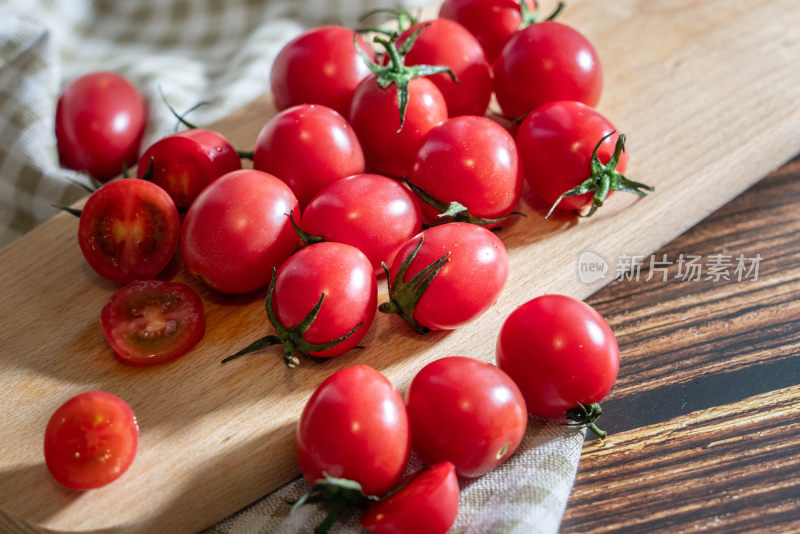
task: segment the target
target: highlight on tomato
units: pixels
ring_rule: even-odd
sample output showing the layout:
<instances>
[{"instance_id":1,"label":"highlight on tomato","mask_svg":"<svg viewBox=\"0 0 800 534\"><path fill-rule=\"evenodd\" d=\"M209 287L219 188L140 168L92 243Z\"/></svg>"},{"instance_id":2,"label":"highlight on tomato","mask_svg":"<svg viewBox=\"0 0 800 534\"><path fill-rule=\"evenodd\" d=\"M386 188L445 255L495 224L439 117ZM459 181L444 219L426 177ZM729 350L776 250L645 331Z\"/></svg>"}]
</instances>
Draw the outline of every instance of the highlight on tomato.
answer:
<instances>
[{"instance_id":1,"label":"highlight on tomato","mask_svg":"<svg viewBox=\"0 0 800 534\"><path fill-rule=\"evenodd\" d=\"M422 460L429 464L446 461L452 462L458 474L465 477L479 477L508 459L518 447L525 433L528 412L522 393L509 375L494 365L471 358L453 356L435 360L421 369L413 379L406 393L406 405L414 450Z\"/></svg>"},{"instance_id":2,"label":"highlight on tomato","mask_svg":"<svg viewBox=\"0 0 800 534\"><path fill-rule=\"evenodd\" d=\"M202 339L205 329L205 318L203 302L197 292L185 284L165 282L156 280L131 282L113 295L101 310L101 326L105 337L119 360L126 364L139 366L160 364L181 357L191 350Z\"/></svg>"},{"instance_id":3,"label":"highlight on tomato","mask_svg":"<svg viewBox=\"0 0 800 534\"><path fill-rule=\"evenodd\" d=\"M187 209L203 189L215 179L229 172L241 169L241 161L238 154L225 137L215 131L204 129L190 129L164 137L149 147L138 161L137 177L152 181L168 192L179 209ZM152 172L147 173L152 163Z\"/></svg>"},{"instance_id":4,"label":"highlight on tomato","mask_svg":"<svg viewBox=\"0 0 800 534\"><path fill-rule=\"evenodd\" d=\"M333 182L320 191L304 209L301 226L305 242L333 241L351 245L362 251L370 261L377 275L383 275L382 263L390 264L398 248L422 229L419 203L413 193L397 181L384 176L372 174L359 174Z\"/></svg>"},{"instance_id":5,"label":"highlight on tomato","mask_svg":"<svg viewBox=\"0 0 800 534\"><path fill-rule=\"evenodd\" d=\"M398 490L391 493L385 498L371 504L360 519L360 525L375 534L411 533L420 534L445 534L454 523L457 515L459 502L459 486L454 466L449 462L441 462L412 475L407 483L401 482Z\"/></svg>"},{"instance_id":6,"label":"highlight on tomato","mask_svg":"<svg viewBox=\"0 0 800 534\"><path fill-rule=\"evenodd\" d=\"M397 314L418 332L423 333L432 330L450 330L475 319L489 308L498 298L508 276L508 254L501 240L493 233L482 226L466 223L448 223L430 228L406 242L398 251L390 267L385 267L389 288L389 301L382 303L379 308L380 312Z\"/></svg>"},{"instance_id":7,"label":"highlight on tomato","mask_svg":"<svg viewBox=\"0 0 800 534\"><path fill-rule=\"evenodd\" d=\"M86 172L95 179L104 182L122 173L125 167L136 163L147 120L147 106L139 91L127 79L113 72L94 72L79 77L65 88L58 101L55 120L55 132L60 162L63 166L74 170Z\"/></svg>"},{"instance_id":8,"label":"highlight on tomato","mask_svg":"<svg viewBox=\"0 0 800 534\"><path fill-rule=\"evenodd\" d=\"M136 280L155 278L169 263L177 250L180 231L180 219L176 206L168 193L154 183L135 179L123 179L105 184L90 196L81 212L78 230L78 242L81 250L88 263L101 276L117 283L126 283Z\"/></svg>"},{"instance_id":9,"label":"highlight on tomato","mask_svg":"<svg viewBox=\"0 0 800 534\"><path fill-rule=\"evenodd\" d=\"M534 298L514 310L505 321L498 336L496 352L497 363L518 385L525 399L528 410L533 415L550 418L564 418L585 425L598 436L605 437L605 432L597 428L594 422L602 412L599 403L610 391L617 377L619 366L619 350L613 331L603 317L588 304L568 296L552 294Z\"/></svg>"},{"instance_id":10,"label":"highlight on tomato","mask_svg":"<svg viewBox=\"0 0 800 534\"><path fill-rule=\"evenodd\" d=\"M258 135L253 160L254 168L274 175L286 183L294 193L302 209L323 187L348 176L363 173L365 169L365 158L360 144L352 127L338 112L325 106L314 104L303 104L286 109L269 119Z\"/></svg>"},{"instance_id":11,"label":"highlight on tomato","mask_svg":"<svg viewBox=\"0 0 800 534\"><path fill-rule=\"evenodd\" d=\"M99 488L112 482L124 474L133 462L137 449L139 432L136 417L128 404L117 396L103 391L89 391L69 399L54 412L47 425L44 436L44 454L47 467L54 479L67 488L82 490Z\"/></svg>"},{"instance_id":12,"label":"highlight on tomato","mask_svg":"<svg viewBox=\"0 0 800 534\"><path fill-rule=\"evenodd\" d=\"M283 345L285 365L292 368L300 364L295 352L307 357L328 358L340 355L358 344L368 331L373 321L377 305L377 283L372 265L363 253L350 245L333 242L321 242L301 249L286 260L273 275L267 295L265 306L268 318L276 332L252 343L238 352L224 359L223 363L248 353L278 344Z\"/></svg>"},{"instance_id":13,"label":"highlight on tomato","mask_svg":"<svg viewBox=\"0 0 800 534\"><path fill-rule=\"evenodd\" d=\"M214 181L200 193L186 213L181 234L181 251L186 267L191 273L214 289L223 293L238 294L254 291L267 285L272 275L272 269L282 263L300 243L288 215L299 211L296 197L285 183L273 175L256 170L239 170L227 174Z\"/></svg>"}]
</instances>

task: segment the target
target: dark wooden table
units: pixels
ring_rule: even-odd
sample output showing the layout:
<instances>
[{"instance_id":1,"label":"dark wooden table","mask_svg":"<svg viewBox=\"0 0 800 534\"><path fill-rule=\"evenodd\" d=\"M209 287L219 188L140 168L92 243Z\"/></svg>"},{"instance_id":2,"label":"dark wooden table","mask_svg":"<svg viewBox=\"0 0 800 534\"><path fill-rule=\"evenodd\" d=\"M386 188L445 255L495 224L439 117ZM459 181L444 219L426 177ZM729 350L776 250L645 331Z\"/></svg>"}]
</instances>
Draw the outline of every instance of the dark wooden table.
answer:
<instances>
[{"instance_id":1,"label":"dark wooden table","mask_svg":"<svg viewBox=\"0 0 800 534\"><path fill-rule=\"evenodd\" d=\"M614 281L587 301L607 318L618 336L621 358L619 379L603 405L605 413L597 423L610 433L608 439L587 441L562 526L562 532L691 532L701 530L724 532L800 532L800 156L655 253L653 276L647 281L651 269L649 255L638 278ZM687 264L679 265L680 254L698 256L703 269L701 280L683 280ZM747 259L759 256L758 274L742 272L742 282L735 271L739 254ZM715 280L713 264L732 279ZM729 256L732 265L723 268Z\"/></svg>"}]
</instances>

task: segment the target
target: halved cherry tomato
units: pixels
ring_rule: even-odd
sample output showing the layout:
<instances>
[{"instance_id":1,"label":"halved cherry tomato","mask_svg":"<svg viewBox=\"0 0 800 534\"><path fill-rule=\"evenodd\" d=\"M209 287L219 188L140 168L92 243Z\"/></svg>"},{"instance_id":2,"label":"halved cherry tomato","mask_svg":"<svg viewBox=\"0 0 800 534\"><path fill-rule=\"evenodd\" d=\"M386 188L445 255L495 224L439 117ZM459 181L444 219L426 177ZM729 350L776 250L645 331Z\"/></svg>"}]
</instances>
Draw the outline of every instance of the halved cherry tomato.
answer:
<instances>
[{"instance_id":1,"label":"halved cherry tomato","mask_svg":"<svg viewBox=\"0 0 800 534\"><path fill-rule=\"evenodd\" d=\"M241 170L229 173L217 179L204 189L186 213L181 239L181 250L187 269L217 291L235 294L249 292L263 287L270 281L273 269L286 259L300 243L288 216L292 212L298 217L299 206L295 196L286 184L274 176L257 170Z\"/></svg>"},{"instance_id":2,"label":"halved cherry tomato","mask_svg":"<svg viewBox=\"0 0 800 534\"><path fill-rule=\"evenodd\" d=\"M571 27L557 22L547 21L536 23L521 30L510 39L493 65L495 94L502 111L507 117L516 118L548 102L559 100L574 100L594 107L600 99L603 85L603 78L599 58L593 46L584 36Z\"/></svg>"},{"instance_id":3,"label":"halved cherry tomato","mask_svg":"<svg viewBox=\"0 0 800 534\"><path fill-rule=\"evenodd\" d=\"M459 500L459 486L453 464L449 462L441 462L414 475L413 479L398 491L371 505L361 517L360 524L375 534L396 534L403 533L426 534L445 534L453 524L457 516Z\"/></svg>"},{"instance_id":4,"label":"halved cherry tomato","mask_svg":"<svg viewBox=\"0 0 800 534\"><path fill-rule=\"evenodd\" d=\"M413 447L422 460L429 464L445 461L452 462L460 476L476 477L486 473L507 459L516 450L524 435L528 417L524 398L514 381L498 367L472 358L455 356L438 359L427 365L417 373L405 394Z\"/></svg>"},{"instance_id":5,"label":"halved cherry tomato","mask_svg":"<svg viewBox=\"0 0 800 534\"><path fill-rule=\"evenodd\" d=\"M78 242L85 258L92 268L104 278L120 283L127 283L135 280L152 279L166 267L177 249L180 230L180 219L174 202L162 188L150 182L134 179L125 179L111 182L103 186L90 196L81 212L78 233Z\"/></svg>"},{"instance_id":6,"label":"halved cherry tomato","mask_svg":"<svg viewBox=\"0 0 800 534\"><path fill-rule=\"evenodd\" d=\"M303 212L302 227L309 235L321 237L325 240L349 244L361 250L370 261L377 274L383 274L381 262L390 264L396 250L409 239L421 231L421 220L419 204L413 194L399 182L385 176L370 174L359 174L331 183L317 194Z\"/></svg>"},{"instance_id":7,"label":"halved cherry tomato","mask_svg":"<svg viewBox=\"0 0 800 534\"><path fill-rule=\"evenodd\" d=\"M205 327L204 307L200 296L190 287L184 284L152 280L132 282L116 292L101 310L101 324L104 334L119 360L130 365L154 365L175 359L185 354L198 343L203 336Z\"/></svg>"},{"instance_id":8,"label":"halved cherry tomato","mask_svg":"<svg viewBox=\"0 0 800 534\"><path fill-rule=\"evenodd\" d=\"M366 494L381 496L396 486L404 471L410 454L410 439L407 414L401 396L381 373L365 364L340 370L329 377L315 390L302 412L296 429L295 452L301 472L307 481L313 482L327 475L337 478L345 478L359 483Z\"/></svg>"},{"instance_id":9,"label":"halved cherry tomato","mask_svg":"<svg viewBox=\"0 0 800 534\"><path fill-rule=\"evenodd\" d=\"M599 402L611 389L616 379L619 366L619 349L612 330L600 314L584 302L562 295L543 295L524 304L511 313L504 323L497 341L497 364L516 382L525 398L529 412L540 417L562 418L567 411Z\"/></svg>"},{"instance_id":10,"label":"halved cherry tomato","mask_svg":"<svg viewBox=\"0 0 800 534\"><path fill-rule=\"evenodd\" d=\"M153 174L150 180L165 189L174 200L178 208L188 208L196 197L209 183L226 173L241 169L241 161L237 153L224 136L212 130L200 129L190 129L162 138L147 149L138 162L137 177L142 179L153 160Z\"/></svg>"},{"instance_id":11,"label":"halved cherry tomato","mask_svg":"<svg viewBox=\"0 0 800 534\"><path fill-rule=\"evenodd\" d=\"M55 122L55 131L60 161L67 168L87 172L97 180L106 181L122 172L125 165L131 166L136 163L147 119L146 104L138 91L128 80L113 72L95 72L80 77L67 86L58 101Z\"/></svg>"},{"instance_id":12,"label":"halved cherry tomato","mask_svg":"<svg viewBox=\"0 0 800 534\"><path fill-rule=\"evenodd\" d=\"M511 36L519 30L523 24L520 0L445 0L440 9L439 16L457 21L469 30L476 38L481 45L489 62L493 62L497 57ZM525 0L529 11L533 12L536 8L536 3L532 0Z\"/></svg>"},{"instance_id":13,"label":"halved cherry tomato","mask_svg":"<svg viewBox=\"0 0 800 534\"><path fill-rule=\"evenodd\" d=\"M295 194L301 207L305 207L314 195L327 185L344 177L365 172L364 154L358 139L350 124L338 113L332 109L321 105L305 104L292 107L277 114L268 121L259 134L256 143L253 162L254 168L274 175L286 183Z\"/></svg>"},{"instance_id":14,"label":"halved cherry tomato","mask_svg":"<svg viewBox=\"0 0 800 534\"><path fill-rule=\"evenodd\" d=\"M58 408L53 414L46 428L44 439L44 456L49 471L57 481L68 488L84 490L101 487L117 479L129 468L136 454L138 442L138 427L136 417L127 403L115 395L101 391L90 391L73 397Z\"/></svg>"},{"instance_id":15,"label":"halved cherry tomato","mask_svg":"<svg viewBox=\"0 0 800 534\"><path fill-rule=\"evenodd\" d=\"M442 65L450 68L457 77L458 82L454 81L448 74L442 73L428 77L441 92L445 100L449 116L472 115L484 116L492 94L492 79L491 68L480 45L472 34L458 22L444 18L440 18L415 24L401 34L398 40L398 46L402 45L406 38L421 27L425 26L405 58L405 65Z\"/></svg>"},{"instance_id":16,"label":"halved cherry tomato","mask_svg":"<svg viewBox=\"0 0 800 534\"><path fill-rule=\"evenodd\" d=\"M353 92L360 81L368 75L370 71L359 55L354 44L354 30L338 26L323 26L309 30L288 43L280 52L274 62L270 76L270 87L275 106L279 111L295 105L310 103L322 104L335 110L347 119ZM374 53L361 37L357 36L358 47L370 58L374 60Z\"/></svg>"}]
</instances>

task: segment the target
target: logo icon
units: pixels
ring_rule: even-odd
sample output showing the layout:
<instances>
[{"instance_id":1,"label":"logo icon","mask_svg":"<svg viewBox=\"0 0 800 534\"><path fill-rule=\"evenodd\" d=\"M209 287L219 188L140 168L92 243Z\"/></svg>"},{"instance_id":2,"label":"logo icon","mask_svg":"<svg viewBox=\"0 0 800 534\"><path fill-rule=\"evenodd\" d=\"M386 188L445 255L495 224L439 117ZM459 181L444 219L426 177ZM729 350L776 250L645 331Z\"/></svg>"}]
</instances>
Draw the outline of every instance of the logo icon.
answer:
<instances>
[{"instance_id":1,"label":"logo icon","mask_svg":"<svg viewBox=\"0 0 800 534\"><path fill-rule=\"evenodd\" d=\"M609 270L609 264L602 256L590 251L586 251L579 254L577 263L578 275L581 282L585 284L590 284L599 281L605 277Z\"/></svg>"}]
</instances>

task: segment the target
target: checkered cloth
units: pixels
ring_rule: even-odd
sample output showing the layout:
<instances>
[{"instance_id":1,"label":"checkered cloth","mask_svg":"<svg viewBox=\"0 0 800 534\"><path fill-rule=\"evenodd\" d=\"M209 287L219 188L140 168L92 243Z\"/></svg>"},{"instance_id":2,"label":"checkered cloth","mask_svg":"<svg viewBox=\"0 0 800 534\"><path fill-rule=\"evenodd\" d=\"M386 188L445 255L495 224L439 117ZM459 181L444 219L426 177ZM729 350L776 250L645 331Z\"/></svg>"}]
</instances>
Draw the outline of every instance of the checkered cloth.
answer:
<instances>
[{"instance_id":1,"label":"checkered cloth","mask_svg":"<svg viewBox=\"0 0 800 534\"><path fill-rule=\"evenodd\" d=\"M208 124L264 93L268 88L268 74L273 59L282 46L306 27L330 22L353 26L358 16L368 9L393 5L393 0L69 0L5 0L0 7L0 246L7 244L54 214L53 204L69 204L87 194L77 183L85 178L59 167L54 134L54 117L58 94L67 83L87 72L105 69L123 74L143 92L150 103L148 127L143 147L173 130L174 120L160 103L159 84L177 109L185 109L202 100L211 104L192 113L194 123ZM488 532L551 533L557 531L575 475L584 434L570 427L532 420L520 450L504 465L482 478L462 483L461 507L454 532ZM298 479L212 528L211 532L234 534L310 531L323 512L311 506L288 518L286 499L297 499L308 486ZM351 517L338 531L357 531L357 518ZM430 0L405 0L406 5L426 3Z\"/></svg>"}]
</instances>

